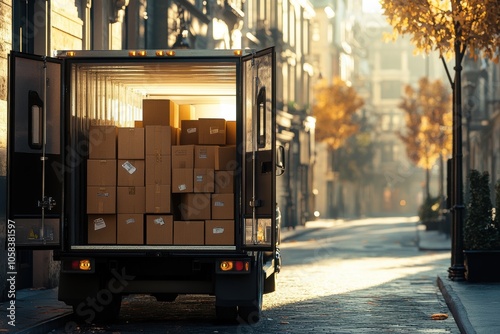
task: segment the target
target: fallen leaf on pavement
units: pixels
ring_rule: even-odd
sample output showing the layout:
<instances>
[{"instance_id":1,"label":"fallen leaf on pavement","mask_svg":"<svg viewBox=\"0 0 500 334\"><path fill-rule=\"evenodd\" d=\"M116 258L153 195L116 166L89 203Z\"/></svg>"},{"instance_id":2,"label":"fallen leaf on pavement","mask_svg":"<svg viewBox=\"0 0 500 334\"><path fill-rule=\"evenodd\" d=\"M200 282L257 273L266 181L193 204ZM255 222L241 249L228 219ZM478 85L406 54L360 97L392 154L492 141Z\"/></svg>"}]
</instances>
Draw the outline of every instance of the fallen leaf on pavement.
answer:
<instances>
[{"instance_id":1,"label":"fallen leaf on pavement","mask_svg":"<svg viewBox=\"0 0 500 334\"><path fill-rule=\"evenodd\" d=\"M431 316L432 321L433 320L444 320L448 318L448 314L442 313L436 313Z\"/></svg>"}]
</instances>

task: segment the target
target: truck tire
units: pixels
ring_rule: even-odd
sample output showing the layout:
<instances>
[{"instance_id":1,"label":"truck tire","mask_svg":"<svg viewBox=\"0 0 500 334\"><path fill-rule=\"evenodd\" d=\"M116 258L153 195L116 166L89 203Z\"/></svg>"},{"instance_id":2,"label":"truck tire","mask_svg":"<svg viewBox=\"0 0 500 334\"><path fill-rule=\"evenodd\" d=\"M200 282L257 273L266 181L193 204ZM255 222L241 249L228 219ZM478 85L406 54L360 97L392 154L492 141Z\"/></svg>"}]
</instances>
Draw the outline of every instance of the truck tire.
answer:
<instances>
[{"instance_id":1,"label":"truck tire","mask_svg":"<svg viewBox=\"0 0 500 334\"><path fill-rule=\"evenodd\" d=\"M256 282L257 282L255 298L250 305L242 305L238 307L238 314L241 319L245 322L251 325L259 322L261 316L263 299L264 289L264 283L265 279L263 269L263 260L262 251L257 258L255 271L257 276Z\"/></svg>"}]
</instances>

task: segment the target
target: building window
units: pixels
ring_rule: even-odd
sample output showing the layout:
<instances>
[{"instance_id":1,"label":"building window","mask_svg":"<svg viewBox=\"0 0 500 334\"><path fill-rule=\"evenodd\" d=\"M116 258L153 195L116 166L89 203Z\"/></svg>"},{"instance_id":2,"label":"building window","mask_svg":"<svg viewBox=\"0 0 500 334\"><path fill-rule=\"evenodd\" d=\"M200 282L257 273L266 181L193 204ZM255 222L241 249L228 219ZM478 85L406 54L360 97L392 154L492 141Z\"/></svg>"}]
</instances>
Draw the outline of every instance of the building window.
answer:
<instances>
[{"instance_id":1,"label":"building window","mask_svg":"<svg viewBox=\"0 0 500 334\"><path fill-rule=\"evenodd\" d=\"M320 27L319 23L315 21L312 26L312 36L311 36L313 41L315 42L319 42L321 37L320 32Z\"/></svg>"},{"instance_id":2,"label":"building window","mask_svg":"<svg viewBox=\"0 0 500 334\"><path fill-rule=\"evenodd\" d=\"M290 32L289 41L290 46L294 47L296 43L296 24L295 9L295 5L290 4L289 11L289 24L288 28Z\"/></svg>"},{"instance_id":3,"label":"building window","mask_svg":"<svg viewBox=\"0 0 500 334\"><path fill-rule=\"evenodd\" d=\"M394 160L394 145L390 143L386 143L382 148L381 156L382 160L382 162L393 162Z\"/></svg>"},{"instance_id":4,"label":"building window","mask_svg":"<svg viewBox=\"0 0 500 334\"><path fill-rule=\"evenodd\" d=\"M424 58L421 56L416 56L410 55L408 60L409 64L409 69L411 73L418 73L420 77L421 76L427 75L428 67L429 57ZM427 67L426 65L427 62Z\"/></svg>"},{"instance_id":5,"label":"building window","mask_svg":"<svg viewBox=\"0 0 500 334\"><path fill-rule=\"evenodd\" d=\"M398 99L402 96L401 91L402 85L401 81L395 80L387 80L381 82L381 99Z\"/></svg>"},{"instance_id":6,"label":"building window","mask_svg":"<svg viewBox=\"0 0 500 334\"><path fill-rule=\"evenodd\" d=\"M381 117L381 129L384 131L391 131L393 127L393 123L392 114L383 114Z\"/></svg>"},{"instance_id":7,"label":"building window","mask_svg":"<svg viewBox=\"0 0 500 334\"><path fill-rule=\"evenodd\" d=\"M400 70L402 66L401 55L401 53L393 50L386 50L382 49L380 52L380 66L382 70Z\"/></svg>"}]
</instances>

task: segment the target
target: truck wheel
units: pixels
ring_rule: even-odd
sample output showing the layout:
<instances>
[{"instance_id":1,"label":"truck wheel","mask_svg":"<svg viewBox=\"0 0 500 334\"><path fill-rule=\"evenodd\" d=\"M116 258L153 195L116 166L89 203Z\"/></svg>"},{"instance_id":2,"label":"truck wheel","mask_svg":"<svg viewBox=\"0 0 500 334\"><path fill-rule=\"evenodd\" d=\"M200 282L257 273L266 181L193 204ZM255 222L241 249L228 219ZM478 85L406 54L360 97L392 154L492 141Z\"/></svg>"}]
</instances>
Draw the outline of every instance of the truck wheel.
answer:
<instances>
[{"instance_id":1,"label":"truck wheel","mask_svg":"<svg viewBox=\"0 0 500 334\"><path fill-rule=\"evenodd\" d=\"M238 314L236 306L216 306L216 316L218 321L224 323L235 322L237 318Z\"/></svg>"},{"instance_id":2,"label":"truck wheel","mask_svg":"<svg viewBox=\"0 0 500 334\"><path fill-rule=\"evenodd\" d=\"M250 325L255 324L260 321L262 306L264 290L264 283L265 279L262 266L263 262L262 251L257 259L256 264L257 285L256 290L256 294L251 306L243 305L238 307L238 313L241 319Z\"/></svg>"}]
</instances>

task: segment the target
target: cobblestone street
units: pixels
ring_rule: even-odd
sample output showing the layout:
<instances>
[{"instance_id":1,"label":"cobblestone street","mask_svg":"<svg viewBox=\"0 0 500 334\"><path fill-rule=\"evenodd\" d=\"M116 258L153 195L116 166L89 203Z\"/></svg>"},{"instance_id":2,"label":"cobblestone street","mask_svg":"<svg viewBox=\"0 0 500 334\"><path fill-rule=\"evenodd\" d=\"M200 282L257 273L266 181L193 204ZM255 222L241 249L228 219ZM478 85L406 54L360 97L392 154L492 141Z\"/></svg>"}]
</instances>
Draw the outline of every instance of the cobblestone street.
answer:
<instances>
[{"instance_id":1,"label":"cobblestone street","mask_svg":"<svg viewBox=\"0 0 500 334\"><path fill-rule=\"evenodd\" d=\"M436 285L436 277L449 267L449 251L419 251L416 245L415 222L404 218L394 219L361 220L327 225L282 243L284 266L279 276L278 290L274 293L265 295L263 317L257 325L222 325L216 323L212 296L180 296L175 303L159 303L149 296L130 296L124 300L119 321L113 324L76 329L81 333L137 332L160 333L378 333L460 333ZM448 318L443 320L432 320L431 315L440 313L448 314ZM63 329L56 333L65 333Z\"/></svg>"}]
</instances>

